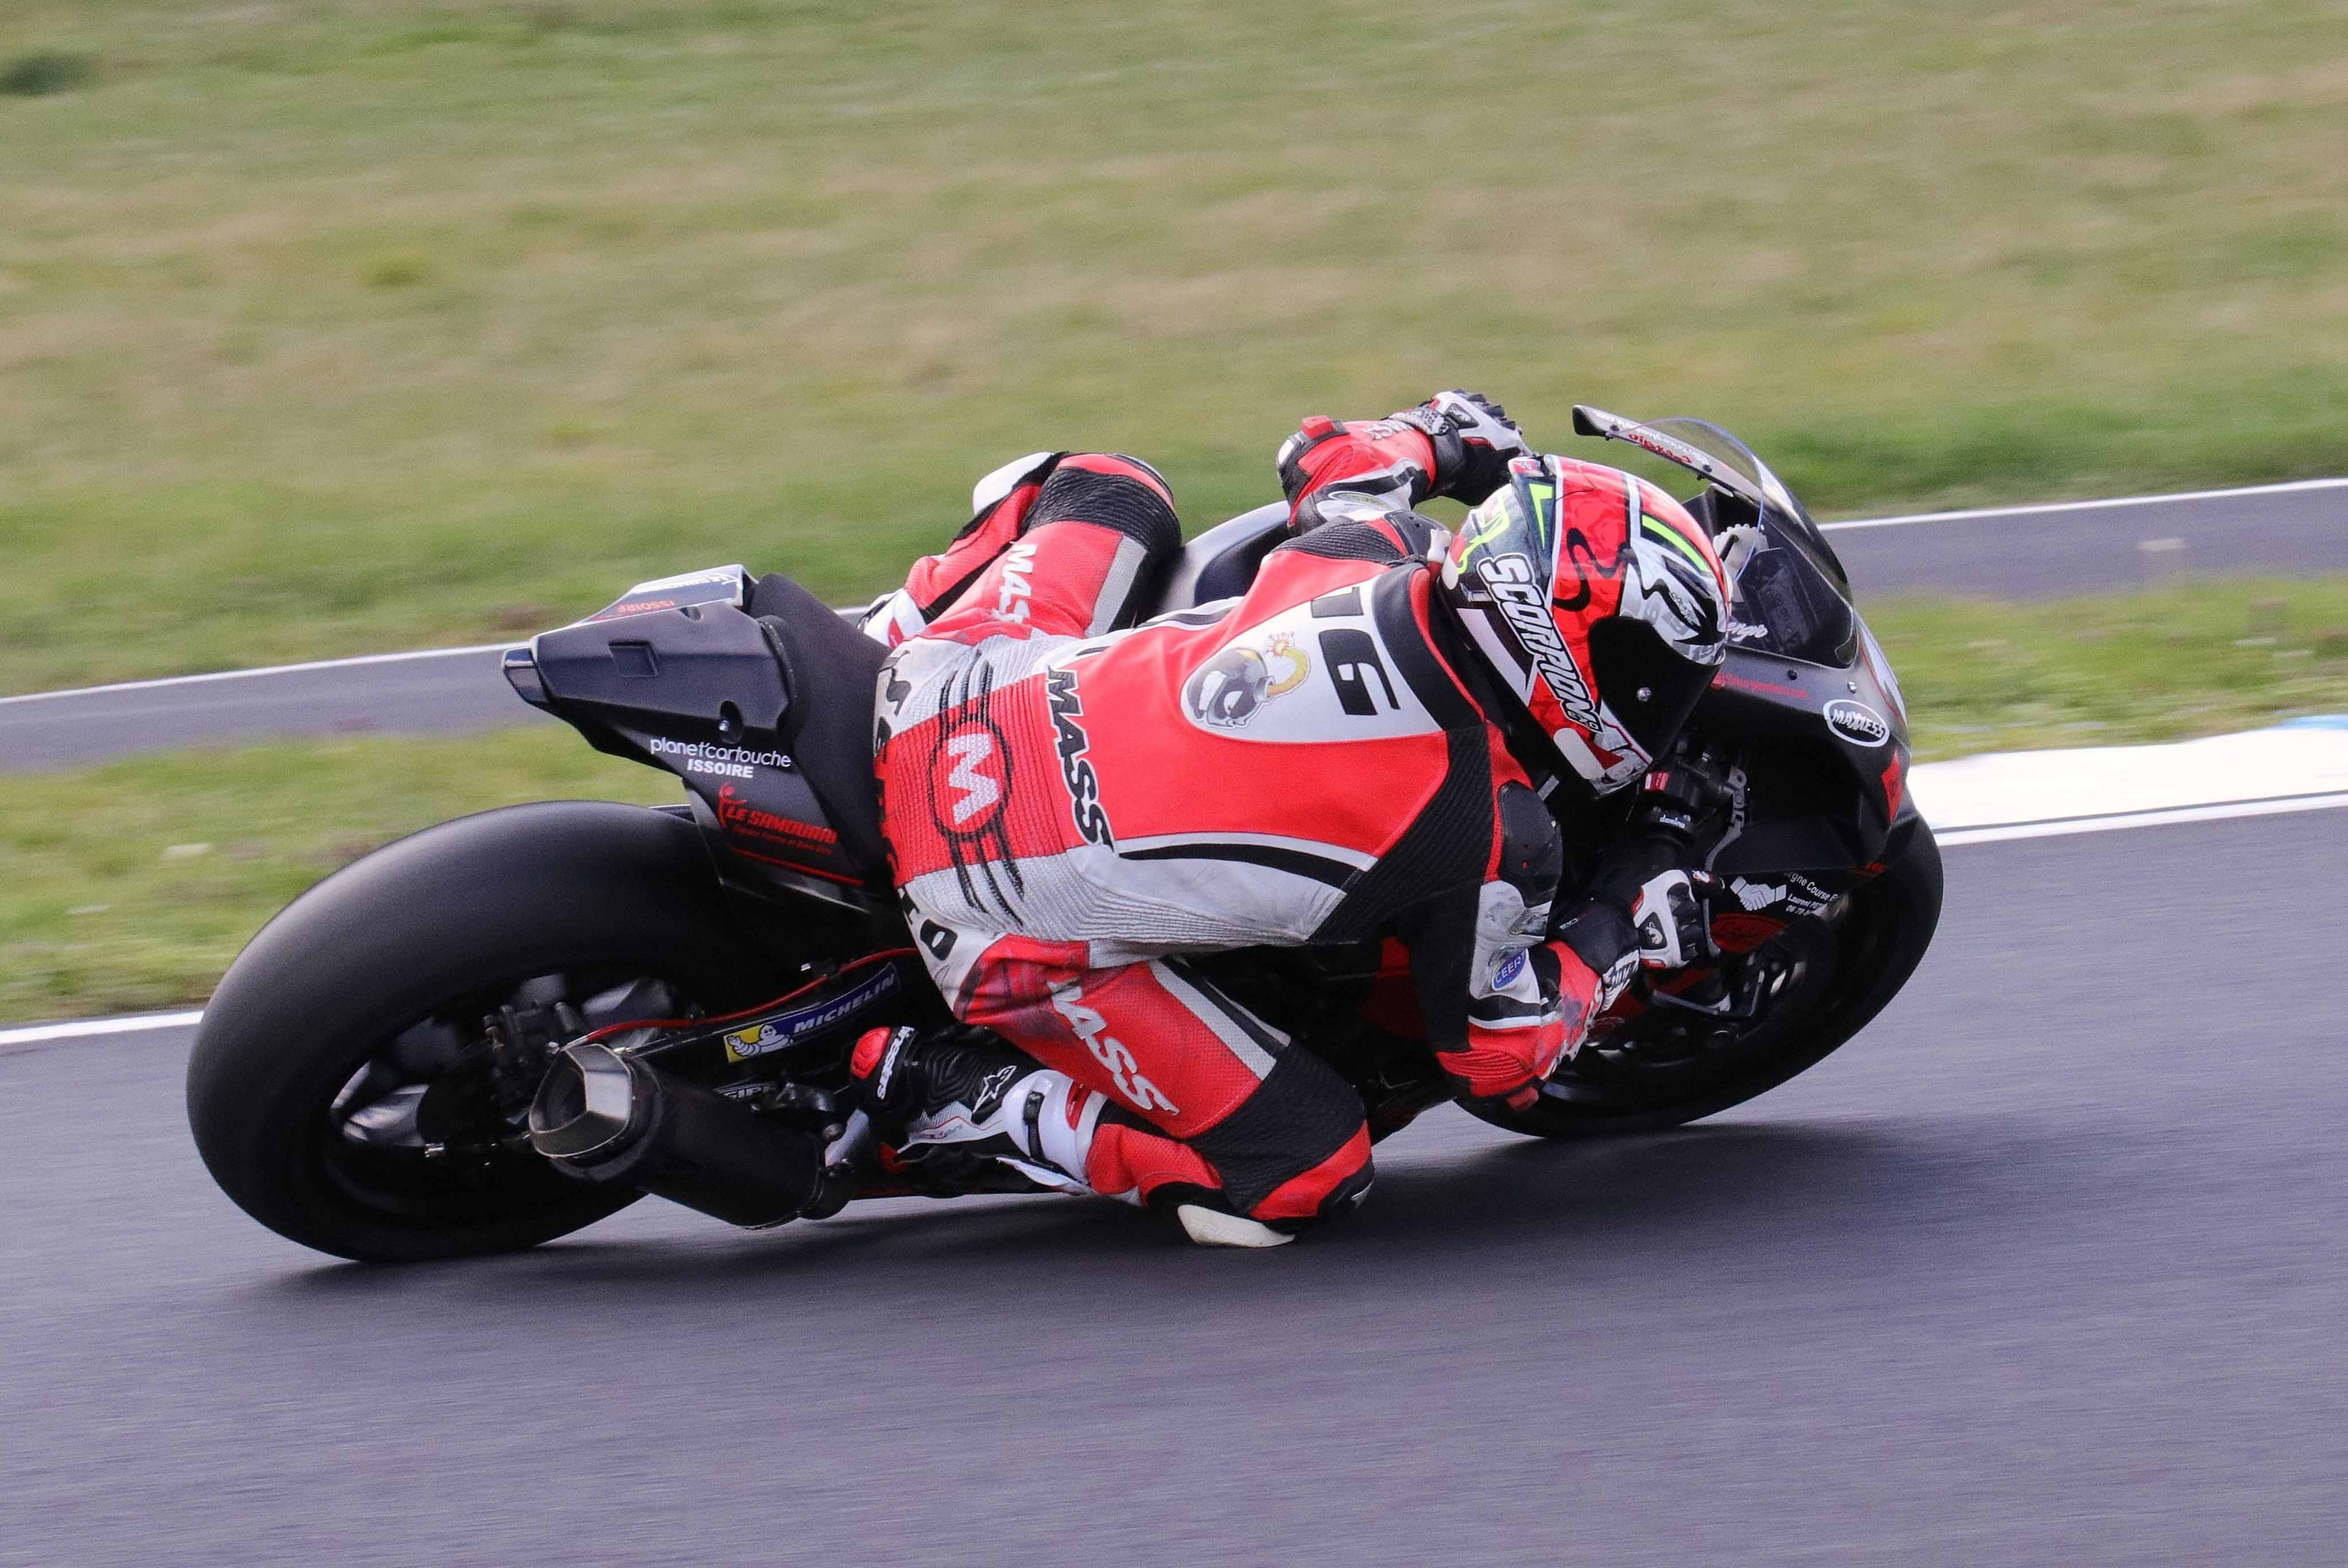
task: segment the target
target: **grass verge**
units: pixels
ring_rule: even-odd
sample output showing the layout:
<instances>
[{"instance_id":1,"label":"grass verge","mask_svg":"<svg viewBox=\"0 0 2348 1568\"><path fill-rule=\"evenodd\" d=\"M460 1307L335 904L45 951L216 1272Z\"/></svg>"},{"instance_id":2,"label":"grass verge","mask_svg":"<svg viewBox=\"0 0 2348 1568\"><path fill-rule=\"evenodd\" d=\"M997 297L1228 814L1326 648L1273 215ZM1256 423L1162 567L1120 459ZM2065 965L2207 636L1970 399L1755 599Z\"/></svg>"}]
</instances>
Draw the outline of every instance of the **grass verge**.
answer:
<instances>
[{"instance_id":1,"label":"grass verge","mask_svg":"<svg viewBox=\"0 0 2348 1568\"><path fill-rule=\"evenodd\" d=\"M590 797L654 803L678 798L665 776L596 755L561 732L537 728L459 741L346 740L133 760L63 774L0 775L0 1022L198 1004L252 931L312 882L377 845L449 816L534 798ZM1926 601L1888 602L1870 617L1901 673L1923 759L2038 745L2118 744L2248 729L2298 712L2348 712L2348 578L2283 585L2239 585L2024 607Z\"/></svg>"},{"instance_id":2,"label":"grass verge","mask_svg":"<svg viewBox=\"0 0 2348 1568\"><path fill-rule=\"evenodd\" d=\"M681 797L663 775L592 753L565 733L537 728L454 741L375 739L294 743L134 759L67 774L0 775L0 1020L25 1020L200 1004L235 954L270 916L322 876L388 840L452 816L537 798L608 798L655 804Z\"/></svg>"},{"instance_id":3,"label":"grass verge","mask_svg":"<svg viewBox=\"0 0 2348 1568\"><path fill-rule=\"evenodd\" d=\"M1910 712L1917 756L1924 762L1989 751L2156 743L2256 728L2295 714L2348 712L2348 577L2199 583L2140 593L2028 605L1920 599L1889 600L1868 609L1869 620L1896 665Z\"/></svg>"},{"instance_id":4,"label":"grass verge","mask_svg":"<svg viewBox=\"0 0 2348 1568\"><path fill-rule=\"evenodd\" d=\"M842 597L878 587L955 524L974 476L1043 444L1124 447L1159 461L1197 523L1267 497L1272 447L1304 413L1378 414L1447 384L1486 386L1559 443L1570 403L1715 415L1753 438L1820 512L2120 493L2348 470L2348 94L2336 0L2077 0L1982 8L1884 0L1323 3L1311 13L1204 0L904 0L880 6L788 0L14 0L0 35L0 690L489 639L561 620L644 577L738 558Z\"/></svg>"}]
</instances>

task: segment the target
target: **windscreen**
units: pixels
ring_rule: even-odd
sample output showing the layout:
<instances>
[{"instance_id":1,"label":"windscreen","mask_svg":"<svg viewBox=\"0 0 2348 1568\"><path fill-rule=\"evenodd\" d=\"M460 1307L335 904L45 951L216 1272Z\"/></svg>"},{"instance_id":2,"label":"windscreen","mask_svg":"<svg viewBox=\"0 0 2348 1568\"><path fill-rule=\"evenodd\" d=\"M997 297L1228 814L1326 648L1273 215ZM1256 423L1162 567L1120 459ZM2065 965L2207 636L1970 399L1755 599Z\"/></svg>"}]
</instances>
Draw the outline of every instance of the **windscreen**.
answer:
<instances>
[{"instance_id":1,"label":"windscreen","mask_svg":"<svg viewBox=\"0 0 2348 1568\"><path fill-rule=\"evenodd\" d=\"M1762 542L1738 572L1728 629L1732 645L1814 663L1844 667L1855 657L1858 618L1838 586L1771 508L1760 518ZM1742 501L1714 492L1718 514L1746 509Z\"/></svg>"},{"instance_id":2,"label":"windscreen","mask_svg":"<svg viewBox=\"0 0 2348 1568\"><path fill-rule=\"evenodd\" d=\"M1756 526L1761 541L1737 575L1730 630L1733 645L1814 663L1845 666L1857 657L1858 618L1849 601L1847 576L1830 546L1794 494L1744 442L1715 424L1685 416L1635 422L1593 409L1576 408L1576 430L1632 444L1707 479L1710 487L1686 504L1716 538L1729 527Z\"/></svg>"},{"instance_id":3,"label":"windscreen","mask_svg":"<svg viewBox=\"0 0 2348 1568\"><path fill-rule=\"evenodd\" d=\"M1731 468L1748 482L1779 531L1791 534L1798 544L1831 578L1838 589L1848 590L1847 576L1830 546L1791 489L1742 441L1723 427L1700 419L1674 416L1649 422L1647 426Z\"/></svg>"}]
</instances>

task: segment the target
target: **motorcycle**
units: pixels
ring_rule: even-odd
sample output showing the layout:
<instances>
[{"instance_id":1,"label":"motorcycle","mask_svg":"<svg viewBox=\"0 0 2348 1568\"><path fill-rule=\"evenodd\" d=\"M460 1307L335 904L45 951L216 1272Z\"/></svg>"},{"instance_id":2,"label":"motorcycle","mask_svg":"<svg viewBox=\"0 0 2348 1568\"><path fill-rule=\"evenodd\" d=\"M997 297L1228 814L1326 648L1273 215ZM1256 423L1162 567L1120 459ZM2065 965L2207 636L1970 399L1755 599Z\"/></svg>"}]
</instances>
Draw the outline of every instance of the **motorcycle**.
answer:
<instances>
[{"instance_id":1,"label":"motorcycle","mask_svg":"<svg viewBox=\"0 0 2348 1568\"><path fill-rule=\"evenodd\" d=\"M416 1260L521 1249L580 1229L652 1193L747 1227L829 1215L861 1197L1043 1190L1008 1165L934 1174L891 1160L847 1092L852 1040L875 1025L949 1023L917 948L944 934L909 927L890 883L870 764L873 691L885 651L797 584L733 566L644 583L599 613L507 651L503 670L522 700L571 723L596 749L676 774L686 798L671 807L570 801L510 806L435 826L367 855L303 894L258 934L226 973L202 1019L188 1070L188 1107L198 1150L221 1187L253 1218L302 1245L354 1260ZM1938 848L1905 789L1910 753L1903 698L1830 545L1789 489L1741 440L1699 419L1632 420L1578 406L1576 434L1629 443L1703 481L1688 509L1713 533L1734 578L1729 651L1669 762L1678 790L1550 797L1570 846L1638 842L1662 865L1703 865L1715 876L1714 955L1687 970L1643 973L1526 1108L1471 1108L1510 1132L1559 1140L1644 1132L1714 1115L1800 1074L1853 1037L1900 990L1933 938L1942 894ZM1221 953L1198 959L1224 988L1327 1061L1361 1092L1374 1138L1388 1137L1452 1092L1417 1027L1400 948L1375 943ZM1278 503L1235 517L1189 543L1157 610L1179 614L1240 596L1286 528Z\"/></svg>"}]
</instances>

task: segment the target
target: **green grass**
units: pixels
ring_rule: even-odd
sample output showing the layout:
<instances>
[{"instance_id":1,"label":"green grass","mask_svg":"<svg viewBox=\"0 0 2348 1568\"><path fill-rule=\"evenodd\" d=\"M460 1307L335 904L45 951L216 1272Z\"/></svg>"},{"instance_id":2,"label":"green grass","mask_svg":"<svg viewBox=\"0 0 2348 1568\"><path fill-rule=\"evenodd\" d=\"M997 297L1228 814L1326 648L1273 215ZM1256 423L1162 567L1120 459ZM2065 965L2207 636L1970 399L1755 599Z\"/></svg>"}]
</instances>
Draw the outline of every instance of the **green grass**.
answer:
<instances>
[{"instance_id":1,"label":"green grass","mask_svg":"<svg viewBox=\"0 0 2348 1568\"><path fill-rule=\"evenodd\" d=\"M1194 523L1264 497L1272 447L1303 413L1378 413L1450 383L1488 387L1560 444L1570 403L1713 414L1756 439L1822 512L2108 492L2348 471L2348 66L2333 0L2054 0L1989 9L1866 0L1316 6L796 0L285 0L249 5L17 0L1 14L0 217L0 690L479 639L561 619L643 576L732 559L795 570L831 595L873 589L956 522L972 477L1037 445L1122 446L1160 461Z\"/></svg>"},{"instance_id":2,"label":"green grass","mask_svg":"<svg viewBox=\"0 0 2348 1568\"><path fill-rule=\"evenodd\" d=\"M2197 584L2143 593L2031 606L1910 599L1869 606L1868 617L1900 675L1910 713L1916 755L1927 761L1990 751L2152 743L2256 728L2295 714L2348 712L2348 577Z\"/></svg>"},{"instance_id":3,"label":"green grass","mask_svg":"<svg viewBox=\"0 0 2348 1568\"><path fill-rule=\"evenodd\" d=\"M13 1021L197 1004L251 933L304 887L379 843L453 815L522 800L581 796L654 803L682 797L667 776L597 755L563 732L536 728L466 741L350 740L145 758L69 774L0 775L0 1020ZM1919 601L1883 605L1871 618L1902 676L1922 758L1996 749L2152 741L2253 727L2293 712L2348 712L2348 577L2281 585L2225 587L2024 607Z\"/></svg>"},{"instance_id":4,"label":"green grass","mask_svg":"<svg viewBox=\"0 0 2348 1568\"><path fill-rule=\"evenodd\" d=\"M201 1002L229 962L268 917L324 875L385 842L450 816L541 798L606 798L654 803L682 799L681 790L664 775L595 754L568 733L536 728L460 741L367 739L287 744L131 760L63 774L0 774L0 1019L17 1020L146 1009Z\"/></svg>"}]
</instances>

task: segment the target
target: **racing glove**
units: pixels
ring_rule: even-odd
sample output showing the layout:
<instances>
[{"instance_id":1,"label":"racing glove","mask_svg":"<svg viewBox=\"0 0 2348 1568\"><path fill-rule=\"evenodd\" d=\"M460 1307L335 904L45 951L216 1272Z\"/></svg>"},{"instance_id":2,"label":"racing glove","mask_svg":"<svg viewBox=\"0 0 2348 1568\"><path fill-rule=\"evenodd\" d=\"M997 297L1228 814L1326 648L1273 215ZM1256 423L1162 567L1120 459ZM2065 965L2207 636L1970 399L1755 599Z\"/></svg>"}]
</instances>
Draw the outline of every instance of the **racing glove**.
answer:
<instances>
[{"instance_id":1,"label":"racing glove","mask_svg":"<svg viewBox=\"0 0 2348 1568\"><path fill-rule=\"evenodd\" d=\"M1433 449L1432 495L1476 505L1509 481L1508 466L1511 458L1529 455L1530 450L1518 426L1500 405L1478 393L1451 390L1439 393L1416 407L1390 415L1394 421L1412 426L1425 435Z\"/></svg>"},{"instance_id":2,"label":"racing glove","mask_svg":"<svg viewBox=\"0 0 2348 1568\"><path fill-rule=\"evenodd\" d=\"M1654 876L1642 886L1632 907L1631 918L1637 938L1640 963L1650 969L1678 969L1707 961L1717 954L1710 935L1710 900L1718 880L1705 871L1673 869Z\"/></svg>"},{"instance_id":3,"label":"racing glove","mask_svg":"<svg viewBox=\"0 0 2348 1568\"><path fill-rule=\"evenodd\" d=\"M1381 421L1346 423L1323 415L1309 416L1279 449L1276 461L1282 489L1292 507L1292 531L1303 535L1328 519L1322 508L1323 497L1348 491L1391 509L1408 510L1434 495L1478 503L1508 480L1508 461L1529 451L1521 435L1498 406L1478 395L1451 390Z\"/></svg>"}]
</instances>

